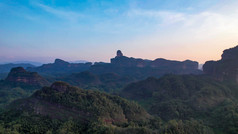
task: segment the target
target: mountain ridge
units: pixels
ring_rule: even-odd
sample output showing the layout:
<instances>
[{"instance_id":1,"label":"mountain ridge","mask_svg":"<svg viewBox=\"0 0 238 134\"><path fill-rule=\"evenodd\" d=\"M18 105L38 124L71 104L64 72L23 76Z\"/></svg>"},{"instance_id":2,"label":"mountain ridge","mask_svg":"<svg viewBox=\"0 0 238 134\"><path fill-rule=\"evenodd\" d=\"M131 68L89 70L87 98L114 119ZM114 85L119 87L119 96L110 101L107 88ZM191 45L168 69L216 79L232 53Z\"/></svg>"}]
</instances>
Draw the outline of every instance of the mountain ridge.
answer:
<instances>
[{"instance_id":1,"label":"mountain ridge","mask_svg":"<svg viewBox=\"0 0 238 134\"><path fill-rule=\"evenodd\" d=\"M238 65L238 46L232 48L224 50L220 60L216 61L208 61L204 64L203 69L205 73L211 76L217 80L222 81L232 81L238 83L238 69L237 71Z\"/></svg>"}]
</instances>

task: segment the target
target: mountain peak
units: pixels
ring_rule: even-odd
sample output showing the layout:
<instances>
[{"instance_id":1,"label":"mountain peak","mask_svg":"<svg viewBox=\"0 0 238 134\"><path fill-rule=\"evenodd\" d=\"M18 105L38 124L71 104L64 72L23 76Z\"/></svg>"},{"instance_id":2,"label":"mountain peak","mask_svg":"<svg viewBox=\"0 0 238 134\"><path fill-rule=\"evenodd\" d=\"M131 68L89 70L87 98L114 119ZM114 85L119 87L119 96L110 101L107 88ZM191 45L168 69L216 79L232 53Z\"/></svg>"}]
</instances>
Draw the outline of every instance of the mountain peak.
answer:
<instances>
[{"instance_id":1,"label":"mountain peak","mask_svg":"<svg viewBox=\"0 0 238 134\"><path fill-rule=\"evenodd\" d=\"M65 61L60 59L55 59L55 62L53 63L58 64L67 64L69 63Z\"/></svg>"},{"instance_id":2,"label":"mountain peak","mask_svg":"<svg viewBox=\"0 0 238 134\"><path fill-rule=\"evenodd\" d=\"M22 67L14 67L16 68L12 68L10 72L13 73L23 73L27 71Z\"/></svg>"},{"instance_id":3,"label":"mountain peak","mask_svg":"<svg viewBox=\"0 0 238 134\"><path fill-rule=\"evenodd\" d=\"M118 49L117 53L117 57L122 57L123 55L123 54L120 49L119 51Z\"/></svg>"},{"instance_id":4,"label":"mountain peak","mask_svg":"<svg viewBox=\"0 0 238 134\"><path fill-rule=\"evenodd\" d=\"M29 72L24 69L25 68L19 67L15 67L17 68L12 68L10 72L5 80L5 81L10 82L14 85L23 86L27 86L25 85L36 87L41 87L45 85L48 85L48 81L46 80L37 73L35 72Z\"/></svg>"}]
</instances>

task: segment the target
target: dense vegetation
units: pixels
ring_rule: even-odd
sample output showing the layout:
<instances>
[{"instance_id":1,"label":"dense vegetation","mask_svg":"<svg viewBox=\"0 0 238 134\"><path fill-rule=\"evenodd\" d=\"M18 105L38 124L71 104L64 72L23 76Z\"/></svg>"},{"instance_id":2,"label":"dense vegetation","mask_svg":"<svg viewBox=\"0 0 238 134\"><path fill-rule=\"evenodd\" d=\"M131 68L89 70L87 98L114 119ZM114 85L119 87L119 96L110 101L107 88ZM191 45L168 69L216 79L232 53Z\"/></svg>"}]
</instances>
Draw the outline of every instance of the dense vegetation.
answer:
<instances>
[{"instance_id":1,"label":"dense vegetation","mask_svg":"<svg viewBox=\"0 0 238 134\"><path fill-rule=\"evenodd\" d=\"M7 111L2 112L0 115L0 132L5 133L123 133L121 134L128 133L166 133L170 134L175 133L205 133L209 134L212 132L203 122L191 119L186 121L180 120L163 121L158 117L149 115L144 109L134 102L130 102L122 98L95 91L88 90L84 90L74 87L62 82L56 82L50 87L44 87L43 89L36 92L29 98L16 101L9 106Z\"/></svg>"},{"instance_id":2,"label":"dense vegetation","mask_svg":"<svg viewBox=\"0 0 238 134\"><path fill-rule=\"evenodd\" d=\"M81 88L86 89L96 90L103 91L109 93L114 93L118 92L131 82L135 81L136 80L131 77L121 76L117 74L113 73L97 74L92 73L88 71L84 71L86 72L75 73L71 74L71 75L55 79L57 80L64 81L71 84L72 85L77 86Z\"/></svg>"},{"instance_id":3,"label":"dense vegetation","mask_svg":"<svg viewBox=\"0 0 238 134\"><path fill-rule=\"evenodd\" d=\"M0 80L0 108L4 108L7 105L13 101L17 99L25 98L29 96L35 91L39 89L42 89L40 88L49 84L45 79L36 73L34 72L27 72L24 68L20 67L15 67L17 68L12 68L6 79L2 80Z\"/></svg>"},{"instance_id":4,"label":"dense vegetation","mask_svg":"<svg viewBox=\"0 0 238 134\"><path fill-rule=\"evenodd\" d=\"M5 107L5 106L9 104L13 101L19 99L29 97L33 93L39 88L34 88L30 86L22 85L22 87L20 86L15 86L10 84L12 83L9 83L3 80L1 80L0 83L0 109Z\"/></svg>"},{"instance_id":5,"label":"dense vegetation","mask_svg":"<svg viewBox=\"0 0 238 134\"><path fill-rule=\"evenodd\" d=\"M9 106L10 110L1 114L2 131L6 131L10 130L15 131L22 133L46 133L47 131L51 131L55 133L68 130L74 133L83 132L81 131L88 132L95 131L104 133L106 131L120 131L127 131L128 126L132 126L138 129L145 125L149 123L151 117L145 110L138 105L134 103L128 101L117 96L113 96L103 93L95 91L88 90L84 90L74 87L62 82L58 82L49 87L44 87L43 89L36 92L29 98L21 100L16 101ZM17 130L14 126L18 126ZM151 129L147 128L148 132ZM134 131L139 131L135 129ZM126 129L119 129L124 128Z\"/></svg>"},{"instance_id":6,"label":"dense vegetation","mask_svg":"<svg viewBox=\"0 0 238 134\"><path fill-rule=\"evenodd\" d=\"M19 87L12 88L6 87L1 87L0 90L0 109L5 107L5 106L9 104L13 101L18 99L25 98L31 95L34 91L35 90L31 91L33 90L25 90Z\"/></svg>"},{"instance_id":7,"label":"dense vegetation","mask_svg":"<svg viewBox=\"0 0 238 134\"><path fill-rule=\"evenodd\" d=\"M215 133L236 133L238 126L237 127L238 119L238 112L237 97L238 85L234 84L231 88L230 84L218 82L208 77L204 76L182 75L183 76L173 75L168 75L158 79L152 77L140 82L133 83L129 85L121 92L121 95L129 99L134 100L138 102L147 109L150 114L159 116L163 120L167 122L174 120L178 121L179 120L185 121L194 120L200 122Z\"/></svg>"},{"instance_id":8,"label":"dense vegetation","mask_svg":"<svg viewBox=\"0 0 238 134\"><path fill-rule=\"evenodd\" d=\"M190 61L179 62L160 59L153 61L144 60L125 57L120 51L111 63L96 63L95 65L87 64L73 64L57 59L54 64L46 64L36 69L47 74L47 80L36 73L27 71L22 68L13 68L5 80L0 80L0 134L24 133L45 134L85 133L120 134L134 133L139 134L226 134L238 134L238 113L237 54L238 47L225 50L220 61L215 61L207 62L205 66L205 73L208 75L171 75L174 74L186 74L191 73L200 74L201 72L197 70L197 63ZM135 82L127 85L129 83L150 76L161 76L166 73L173 73L159 78L150 77L144 80ZM72 86L64 82L55 82L49 87L46 85L56 80L65 81L75 86ZM110 95L104 92L112 93L115 95ZM70 70L70 75L66 72ZM63 75L60 73L64 70ZM85 90L77 87L85 88Z\"/></svg>"}]
</instances>

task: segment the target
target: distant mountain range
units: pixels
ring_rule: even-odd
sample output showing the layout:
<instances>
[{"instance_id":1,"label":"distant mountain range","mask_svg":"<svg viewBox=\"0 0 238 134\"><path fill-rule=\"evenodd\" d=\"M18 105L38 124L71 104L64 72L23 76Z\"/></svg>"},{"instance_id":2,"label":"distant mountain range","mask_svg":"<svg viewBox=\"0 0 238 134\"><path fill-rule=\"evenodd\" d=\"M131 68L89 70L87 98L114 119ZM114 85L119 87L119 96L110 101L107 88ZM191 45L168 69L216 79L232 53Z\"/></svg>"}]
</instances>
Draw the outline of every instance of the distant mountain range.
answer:
<instances>
[{"instance_id":1,"label":"distant mountain range","mask_svg":"<svg viewBox=\"0 0 238 134\"><path fill-rule=\"evenodd\" d=\"M11 69L17 67L21 67L25 68L32 67L36 67L34 65L26 63L12 64L14 63L9 63L7 64L0 64L0 73L6 73L10 72Z\"/></svg>"},{"instance_id":2,"label":"distant mountain range","mask_svg":"<svg viewBox=\"0 0 238 134\"><path fill-rule=\"evenodd\" d=\"M90 61L82 60L77 60L73 61L68 61L71 63L88 63Z\"/></svg>"},{"instance_id":3,"label":"distant mountain range","mask_svg":"<svg viewBox=\"0 0 238 134\"><path fill-rule=\"evenodd\" d=\"M4 62L0 63L1 64L30 64L34 66L40 66L44 63L32 61L15 61L13 62Z\"/></svg>"},{"instance_id":4,"label":"distant mountain range","mask_svg":"<svg viewBox=\"0 0 238 134\"><path fill-rule=\"evenodd\" d=\"M7 64L0 64L0 79L5 79L7 75L10 71L12 68L19 67L27 68L30 67L36 67L34 65L27 63L21 63L17 64L9 63Z\"/></svg>"},{"instance_id":5,"label":"distant mountain range","mask_svg":"<svg viewBox=\"0 0 238 134\"><path fill-rule=\"evenodd\" d=\"M55 61L54 63L44 64L42 66L36 67L28 67L27 69L28 71L37 72L44 75L51 75L70 74L70 73L86 71L87 70L91 67L92 63L88 62L89 63L71 63L64 61L60 59L55 59Z\"/></svg>"},{"instance_id":6,"label":"distant mountain range","mask_svg":"<svg viewBox=\"0 0 238 134\"><path fill-rule=\"evenodd\" d=\"M120 50L118 50L117 55L116 57L111 59L111 63L95 63L89 70L89 71L97 74L108 73L115 73L120 75L133 77L138 79L142 79L146 78L150 76L160 77L164 75L165 74L203 74L201 73L203 72L198 69L198 62L187 60L182 62L178 61L173 61L160 58L157 59L152 61L153 60L146 60L134 58L131 57L131 58L124 56Z\"/></svg>"},{"instance_id":7,"label":"distant mountain range","mask_svg":"<svg viewBox=\"0 0 238 134\"><path fill-rule=\"evenodd\" d=\"M198 69L198 63L193 61L173 61L159 58L155 60L147 60L125 57L121 51L117 51L116 57L111 59L111 63L71 63L58 59L53 63L47 64L37 67L30 67L26 69L19 67L12 68L5 79L0 81L0 108L5 108L0 113L0 133L111 133L122 134L126 133L161 134L234 134L238 132L238 74L237 70L238 66L238 46L224 51L221 60L217 61L207 61L203 67L203 71Z\"/></svg>"},{"instance_id":8,"label":"distant mountain range","mask_svg":"<svg viewBox=\"0 0 238 134\"><path fill-rule=\"evenodd\" d=\"M115 58L112 58L110 63L97 62L93 64L89 62L85 63L71 63L60 59L56 59L54 63L44 64L38 67L29 67L25 70L32 72L36 72L45 77L50 81L53 82L57 80L64 81L76 86L87 89L97 89L102 91L111 92L122 89L126 85L137 80L141 80L146 78L150 76L160 77L166 74L202 74L202 71L198 69L198 62L192 61L187 60L182 62L178 61L172 61L160 58L153 61L151 60L147 60L125 57L119 49Z\"/></svg>"}]
</instances>

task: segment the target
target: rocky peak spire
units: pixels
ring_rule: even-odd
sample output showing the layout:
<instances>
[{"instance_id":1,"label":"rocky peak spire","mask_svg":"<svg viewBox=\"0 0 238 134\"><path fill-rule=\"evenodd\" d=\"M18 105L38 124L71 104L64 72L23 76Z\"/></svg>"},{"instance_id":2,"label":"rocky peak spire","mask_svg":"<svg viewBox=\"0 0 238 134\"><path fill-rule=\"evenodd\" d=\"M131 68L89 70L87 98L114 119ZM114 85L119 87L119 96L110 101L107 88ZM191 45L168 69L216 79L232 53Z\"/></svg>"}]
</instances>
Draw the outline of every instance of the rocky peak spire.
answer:
<instances>
[{"instance_id":1,"label":"rocky peak spire","mask_svg":"<svg viewBox=\"0 0 238 134\"><path fill-rule=\"evenodd\" d=\"M120 49L119 51L118 49L117 53L117 57L119 57L123 56L123 54Z\"/></svg>"}]
</instances>

